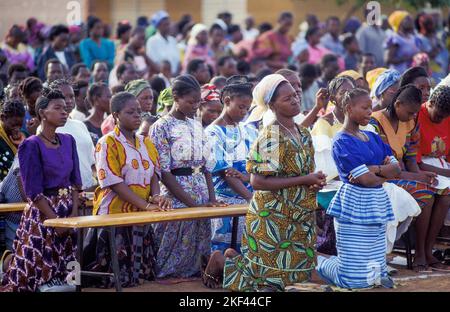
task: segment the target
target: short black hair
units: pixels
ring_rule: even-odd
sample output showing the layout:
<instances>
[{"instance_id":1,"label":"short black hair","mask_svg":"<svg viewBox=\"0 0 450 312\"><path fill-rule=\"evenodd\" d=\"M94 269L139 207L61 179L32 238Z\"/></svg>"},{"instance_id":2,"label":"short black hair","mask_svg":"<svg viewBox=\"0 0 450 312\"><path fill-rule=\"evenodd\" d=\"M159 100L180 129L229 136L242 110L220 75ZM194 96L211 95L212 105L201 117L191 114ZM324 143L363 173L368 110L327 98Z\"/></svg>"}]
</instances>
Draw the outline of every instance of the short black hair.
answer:
<instances>
[{"instance_id":1,"label":"short black hair","mask_svg":"<svg viewBox=\"0 0 450 312\"><path fill-rule=\"evenodd\" d=\"M233 98L237 96L242 97L246 96L252 98L252 91L253 85L249 82L248 77L244 76L235 75L227 79L225 86L221 92L220 99L222 104L224 104L223 99L227 96Z\"/></svg>"},{"instance_id":2,"label":"short black hair","mask_svg":"<svg viewBox=\"0 0 450 312\"><path fill-rule=\"evenodd\" d=\"M412 84L406 84L408 85L401 86L394 96L392 100L389 104L386 109L391 117L398 118L395 109L394 104L398 101L408 105L416 105L420 106L422 103L422 94L421 90L416 87Z\"/></svg>"},{"instance_id":3,"label":"short black hair","mask_svg":"<svg viewBox=\"0 0 450 312\"><path fill-rule=\"evenodd\" d=\"M191 92L196 91L201 92L201 88L198 82L192 75L186 74L185 75L181 75L177 77L176 77L172 83L172 92L173 96L182 97L191 93Z\"/></svg>"},{"instance_id":4,"label":"short black hair","mask_svg":"<svg viewBox=\"0 0 450 312\"><path fill-rule=\"evenodd\" d=\"M49 104L52 100L61 99L65 99L63 94L62 94L60 90L52 89L46 89L41 96L37 99L35 107L35 113L39 120L41 120L41 118L39 114L39 111L47 108Z\"/></svg>"},{"instance_id":5,"label":"short black hair","mask_svg":"<svg viewBox=\"0 0 450 312\"><path fill-rule=\"evenodd\" d=\"M286 19L293 19L294 16L293 15L291 12L285 11L286 12L282 12L279 16L278 21L280 21Z\"/></svg>"},{"instance_id":6,"label":"short black hair","mask_svg":"<svg viewBox=\"0 0 450 312\"><path fill-rule=\"evenodd\" d=\"M78 64L74 64L71 69L71 76L74 77L78 75L81 68L85 68L88 69L87 65L84 63L76 63Z\"/></svg>"},{"instance_id":7,"label":"short black hair","mask_svg":"<svg viewBox=\"0 0 450 312\"><path fill-rule=\"evenodd\" d=\"M340 21L339 17L335 16L329 16L326 20L327 25L330 21L331 21L333 20L339 22L340 22Z\"/></svg>"},{"instance_id":8,"label":"short black hair","mask_svg":"<svg viewBox=\"0 0 450 312\"><path fill-rule=\"evenodd\" d=\"M102 22L101 19L95 16L89 16L87 24L88 28L88 34L89 36L90 32L95 25L96 24L100 22Z\"/></svg>"},{"instance_id":9,"label":"short black hair","mask_svg":"<svg viewBox=\"0 0 450 312\"><path fill-rule=\"evenodd\" d=\"M218 13L217 17L221 19L224 18L232 18L232 14L229 12L226 11Z\"/></svg>"},{"instance_id":10,"label":"short black hair","mask_svg":"<svg viewBox=\"0 0 450 312\"><path fill-rule=\"evenodd\" d=\"M151 84L152 89L156 91L158 95L166 88L166 85L164 79L158 76L154 76L149 80L150 86Z\"/></svg>"},{"instance_id":11,"label":"short black hair","mask_svg":"<svg viewBox=\"0 0 450 312\"><path fill-rule=\"evenodd\" d=\"M260 33L261 34L268 31L272 30L273 28L272 24L268 23L269 22L265 22L261 23L258 27L258 29Z\"/></svg>"},{"instance_id":12,"label":"short black hair","mask_svg":"<svg viewBox=\"0 0 450 312\"><path fill-rule=\"evenodd\" d=\"M116 33L118 39L120 39L121 36L132 29L132 27L129 23L119 22L117 26Z\"/></svg>"},{"instance_id":13,"label":"short black hair","mask_svg":"<svg viewBox=\"0 0 450 312\"><path fill-rule=\"evenodd\" d=\"M43 86L42 82L39 78L33 77L26 77L19 85L19 90L23 98L26 98L30 96L33 92L38 91L42 92L43 88Z\"/></svg>"},{"instance_id":14,"label":"short black hair","mask_svg":"<svg viewBox=\"0 0 450 312\"><path fill-rule=\"evenodd\" d=\"M77 98L80 94L81 89L89 87L89 83L87 81L81 80L75 81L72 85L74 93L74 94Z\"/></svg>"},{"instance_id":15,"label":"short black hair","mask_svg":"<svg viewBox=\"0 0 450 312\"><path fill-rule=\"evenodd\" d=\"M10 78L13 74L15 72L27 72L28 70L28 68L24 65L20 63L16 63L18 64L13 64L9 65L8 70L8 77Z\"/></svg>"},{"instance_id":16,"label":"short black hair","mask_svg":"<svg viewBox=\"0 0 450 312\"><path fill-rule=\"evenodd\" d=\"M186 70L187 73L191 75L195 73L199 68L201 65L206 63L205 60L199 59L192 59L188 64Z\"/></svg>"},{"instance_id":17,"label":"short black hair","mask_svg":"<svg viewBox=\"0 0 450 312\"><path fill-rule=\"evenodd\" d=\"M133 64L129 62L125 62L121 64L118 67L116 72L117 78L121 77L126 70L127 70L128 66L133 65Z\"/></svg>"},{"instance_id":18,"label":"short black hair","mask_svg":"<svg viewBox=\"0 0 450 312\"><path fill-rule=\"evenodd\" d=\"M87 95L88 100L93 104L93 98L95 97L99 97L101 96L104 89L109 87L105 83L99 82L95 83L94 82L91 86L90 84Z\"/></svg>"},{"instance_id":19,"label":"short black hair","mask_svg":"<svg viewBox=\"0 0 450 312\"><path fill-rule=\"evenodd\" d=\"M48 68L50 64L60 64L62 67L63 65L59 59L55 58L50 58L52 59L47 60L45 64L44 69L45 73L47 73Z\"/></svg>"},{"instance_id":20,"label":"short black hair","mask_svg":"<svg viewBox=\"0 0 450 312\"><path fill-rule=\"evenodd\" d=\"M317 78L319 76L317 67L315 65L307 63L303 64L302 64L299 69L299 73L300 77L315 77Z\"/></svg>"},{"instance_id":21,"label":"short black hair","mask_svg":"<svg viewBox=\"0 0 450 312\"><path fill-rule=\"evenodd\" d=\"M414 83L415 79L416 79L420 77L424 77L428 78L429 76L427 72L423 67L418 66L416 67L412 67L405 71L403 74L400 79L399 85L400 87L405 86L405 85Z\"/></svg>"},{"instance_id":22,"label":"short black hair","mask_svg":"<svg viewBox=\"0 0 450 312\"><path fill-rule=\"evenodd\" d=\"M111 93L114 95L125 91L125 85L121 84L120 84L113 86L111 89Z\"/></svg>"},{"instance_id":23,"label":"short black hair","mask_svg":"<svg viewBox=\"0 0 450 312\"><path fill-rule=\"evenodd\" d=\"M6 100L0 107L0 114L5 116L7 118L18 117L22 117L22 119L25 115L25 106L23 102L18 100Z\"/></svg>"},{"instance_id":24,"label":"short black hair","mask_svg":"<svg viewBox=\"0 0 450 312\"><path fill-rule=\"evenodd\" d=\"M61 34L69 34L69 28L66 26L62 24L57 24L52 27L49 34L49 39L52 41L58 36Z\"/></svg>"},{"instance_id":25,"label":"short black hair","mask_svg":"<svg viewBox=\"0 0 450 312\"><path fill-rule=\"evenodd\" d=\"M250 73L251 69L251 67L249 63L243 60L240 60L237 64L237 71L242 75L248 75Z\"/></svg>"},{"instance_id":26,"label":"short black hair","mask_svg":"<svg viewBox=\"0 0 450 312\"><path fill-rule=\"evenodd\" d=\"M350 45L355 41L357 41L356 37L352 34L350 33L343 35L342 45L343 43L344 48L346 48Z\"/></svg>"},{"instance_id":27,"label":"short black hair","mask_svg":"<svg viewBox=\"0 0 450 312\"><path fill-rule=\"evenodd\" d=\"M336 55L332 54L326 54L322 59L320 63L320 67L323 68L325 68L328 64L334 62L338 62L338 59Z\"/></svg>"},{"instance_id":28,"label":"short black hair","mask_svg":"<svg viewBox=\"0 0 450 312\"><path fill-rule=\"evenodd\" d=\"M231 25L228 29L228 34L230 34L230 35L236 32L241 30L240 26L236 24Z\"/></svg>"},{"instance_id":29,"label":"short black hair","mask_svg":"<svg viewBox=\"0 0 450 312\"><path fill-rule=\"evenodd\" d=\"M286 78L292 76L298 76L298 73L292 70L286 68L282 68L284 69L281 69L275 72L275 74L278 74Z\"/></svg>"},{"instance_id":30,"label":"short black hair","mask_svg":"<svg viewBox=\"0 0 450 312\"><path fill-rule=\"evenodd\" d=\"M110 105L111 113L118 113L123 110L127 102L137 98L132 94L128 92L124 91L118 93L114 95L111 99Z\"/></svg>"},{"instance_id":31,"label":"short black hair","mask_svg":"<svg viewBox=\"0 0 450 312\"><path fill-rule=\"evenodd\" d=\"M450 112L450 86L443 85L437 87L432 94L429 101L434 104L439 111L449 116Z\"/></svg>"},{"instance_id":32,"label":"short black hair","mask_svg":"<svg viewBox=\"0 0 450 312\"><path fill-rule=\"evenodd\" d=\"M321 30L320 29L320 28L316 26L316 27L307 28L309 29L306 31L305 38L307 40L312 36Z\"/></svg>"}]
</instances>

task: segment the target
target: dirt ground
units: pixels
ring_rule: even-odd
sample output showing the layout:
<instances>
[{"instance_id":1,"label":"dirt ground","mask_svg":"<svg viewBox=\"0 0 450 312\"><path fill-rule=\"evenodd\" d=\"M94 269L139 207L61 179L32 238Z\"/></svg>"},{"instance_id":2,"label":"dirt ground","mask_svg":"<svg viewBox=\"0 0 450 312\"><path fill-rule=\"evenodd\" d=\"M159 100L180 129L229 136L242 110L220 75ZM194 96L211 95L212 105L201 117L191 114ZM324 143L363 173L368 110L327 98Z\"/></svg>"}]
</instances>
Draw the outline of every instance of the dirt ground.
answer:
<instances>
[{"instance_id":1,"label":"dirt ground","mask_svg":"<svg viewBox=\"0 0 450 312\"><path fill-rule=\"evenodd\" d=\"M433 272L432 273L419 274L407 269L404 265L391 265L398 270L398 273L392 276L396 285L395 289L374 288L376 289L362 290L369 292L450 292L450 273ZM203 286L200 279L181 282L173 280L168 280L160 282L145 282L144 284L137 287L129 288L124 289L124 292L226 292L222 289L218 290L212 290ZM85 292L114 292L114 289L100 289L88 288L82 290ZM319 278L318 276L313 275L312 283L320 285L324 284Z\"/></svg>"}]
</instances>

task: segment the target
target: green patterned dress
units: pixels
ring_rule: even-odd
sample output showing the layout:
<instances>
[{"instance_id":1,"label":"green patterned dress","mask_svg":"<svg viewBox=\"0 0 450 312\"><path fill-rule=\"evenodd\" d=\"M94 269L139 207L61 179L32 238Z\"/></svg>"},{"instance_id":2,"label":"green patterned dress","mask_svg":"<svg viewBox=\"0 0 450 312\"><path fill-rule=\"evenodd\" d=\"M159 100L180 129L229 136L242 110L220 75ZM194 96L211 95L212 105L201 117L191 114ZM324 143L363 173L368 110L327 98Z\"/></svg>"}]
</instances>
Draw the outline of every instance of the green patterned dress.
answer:
<instances>
[{"instance_id":1,"label":"green patterned dress","mask_svg":"<svg viewBox=\"0 0 450 312\"><path fill-rule=\"evenodd\" d=\"M305 186L297 186L275 191L256 191L252 200L246 216L246 225L242 239L241 255L225 261L223 287L235 291L256 291L263 288L271 288L275 290L283 291L286 286L308 281L315 266L315 253L314 249L316 241L315 225L316 193ZM299 127L302 140L302 145L287 137L274 126L268 126L262 132L250 151L247 163L247 172L266 176L287 177L306 175L314 171L314 151L310 134L307 129Z\"/></svg>"}]
</instances>

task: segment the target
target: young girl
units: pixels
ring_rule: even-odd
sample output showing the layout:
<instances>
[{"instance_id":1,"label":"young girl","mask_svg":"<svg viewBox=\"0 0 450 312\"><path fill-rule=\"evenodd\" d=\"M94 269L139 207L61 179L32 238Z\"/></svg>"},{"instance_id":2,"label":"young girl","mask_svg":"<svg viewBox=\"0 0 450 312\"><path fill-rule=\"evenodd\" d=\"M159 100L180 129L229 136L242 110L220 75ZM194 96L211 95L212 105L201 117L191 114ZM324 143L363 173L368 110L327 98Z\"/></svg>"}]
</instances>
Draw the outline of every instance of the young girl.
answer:
<instances>
[{"instance_id":1,"label":"young girl","mask_svg":"<svg viewBox=\"0 0 450 312\"><path fill-rule=\"evenodd\" d=\"M344 94L343 107L345 118L343 130L337 134L333 146L333 157L343 184L339 189L327 210L328 214L334 217L335 223L337 256L326 258L319 255L317 270L322 277L328 282L344 288L364 288L381 284L387 287L392 287L392 282L388 279L386 261L386 238L385 234L387 221L394 220L391 204L387 194L382 185L386 178L393 178L399 175L401 170L389 147L383 143L380 137L372 132L360 130L359 126L366 126L369 122L372 111L372 104L367 91L360 89L354 89Z\"/></svg>"},{"instance_id":2,"label":"young girl","mask_svg":"<svg viewBox=\"0 0 450 312\"><path fill-rule=\"evenodd\" d=\"M84 122L89 132L92 139L94 145L96 145L98 141L103 135L101 130L101 126L105 118L105 114L110 114L110 108L111 92L108 87L105 83L94 83L89 87L87 99L90 102L93 109L91 114L85 122Z\"/></svg>"},{"instance_id":3,"label":"young girl","mask_svg":"<svg viewBox=\"0 0 450 312\"><path fill-rule=\"evenodd\" d=\"M417 163L417 151L420 138L419 127L416 122L416 118L421 108L422 100L422 92L412 84L401 87L395 95L390 105L385 109L374 113L370 122L374 127L384 142L390 146L397 160L401 163L402 171L401 175L396 179L388 181L408 191L418 203L422 210L415 223L416 234L415 241L415 253L413 266L417 272L425 272L431 269L438 271L449 271L448 267L443 265L432 254L434 243L439 232L448 209L450 197L448 187L441 189L435 188L437 173L421 170Z\"/></svg>"},{"instance_id":4,"label":"young girl","mask_svg":"<svg viewBox=\"0 0 450 312\"><path fill-rule=\"evenodd\" d=\"M135 96L127 92L122 92L115 95L111 100L111 111L115 120L116 126L113 131L101 138L96 146L95 158L99 186L95 192L93 215L101 215L139 211L166 210L171 209L171 201L160 195L158 153L149 138L134 134L140 123L140 108ZM117 250L119 256L120 282L123 287L130 287L139 284L139 279L151 280L155 277L153 235L151 226L117 227L115 235ZM86 261L88 269L95 271L111 271L111 263L107 259L108 239L105 231L91 229L88 234L91 248L95 250L94 260ZM89 248L84 250L87 254Z\"/></svg>"},{"instance_id":5,"label":"young girl","mask_svg":"<svg viewBox=\"0 0 450 312\"><path fill-rule=\"evenodd\" d=\"M29 137L19 146L18 155L23 186L27 197L28 203L23 213L13 246L14 256L8 269L3 279L0 291L11 291L18 292L29 291L33 292L50 282L57 282L61 285L67 276L67 263L75 261L76 241L76 234L70 229L56 229L43 226L45 219L74 217L78 215L78 193L82 186L75 140L69 134L59 134L55 133L56 128L64 126L68 117L63 94L58 91L50 91L47 95L39 98L36 103L36 112L41 124L41 129L38 135Z\"/></svg>"},{"instance_id":6,"label":"young girl","mask_svg":"<svg viewBox=\"0 0 450 312\"><path fill-rule=\"evenodd\" d=\"M174 208L180 208L202 206L215 206L219 204L216 200L211 173L205 168L207 156L204 156L206 143L206 138L201 124L193 118L200 104L200 86L194 77L189 75L183 75L176 78L173 82L172 89L174 104L170 112L158 120L151 128L150 136L159 152L163 186L162 193L172 199ZM200 274L202 256L209 256L211 248L211 223L209 219L191 221L159 223L154 226L157 249L157 278L171 277L186 278Z\"/></svg>"},{"instance_id":7,"label":"young girl","mask_svg":"<svg viewBox=\"0 0 450 312\"><path fill-rule=\"evenodd\" d=\"M252 101L252 84L245 82L235 81L226 85L221 94L222 101L224 104L224 109L221 115L211 125L206 128L206 133L212 148L212 157L214 169L212 171L215 191L218 199L229 204L243 204L249 202L252 197L252 189L249 182L249 176L245 168L246 164L246 159L249 149L257 134L252 128L244 126L241 122L247 113ZM212 249L224 251L230 247L232 224L232 218L226 218L220 219L216 218L211 220L212 224ZM245 218L241 217L239 221L238 237L241 238Z\"/></svg>"}]
</instances>

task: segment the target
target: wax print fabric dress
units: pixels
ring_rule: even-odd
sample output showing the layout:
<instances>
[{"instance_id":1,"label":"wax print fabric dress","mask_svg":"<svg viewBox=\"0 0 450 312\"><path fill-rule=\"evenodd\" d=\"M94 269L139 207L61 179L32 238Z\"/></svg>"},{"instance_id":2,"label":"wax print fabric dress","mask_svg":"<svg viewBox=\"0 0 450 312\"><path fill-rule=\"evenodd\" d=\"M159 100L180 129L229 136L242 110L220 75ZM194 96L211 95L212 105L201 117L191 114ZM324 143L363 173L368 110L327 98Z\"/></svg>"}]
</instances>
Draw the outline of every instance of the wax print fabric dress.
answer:
<instances>
[{"instance_id":1,"label":"wax print fabric dress","mask_svg":"<svg viewBox=\"0 0 450 312\"><path fill-rule=\"evenodd\" d=\"M190 277L198 275L201 269L201 256L209 256L211 251L211 223L209 219L162 223L154 224L155 240L157 247L157 278L172 277ZM193 119L179 120L170 115L164 115L151 127L150 136L157 149L160 156L161 172L170 172L174 169L183 168L197 168L206 166L206 160L209 156L204 155L208 150L206 137L201 123ZM199 206L209 201L209 195L205 175L201 173L194 174L187 176L175 176L176 181L180 184L183 189ZM162 185L161 194L173 200L174 209L187 208L168 188Z\"/></svg>"},{"instance_id":2,"label":"wax print fabric dress","mask_svg":"<svg viewBox=\"0 0 450 312\"><path fill-rule=\"evenodd\" d=\"M256 130L241 123L237 127L213 125L208 126L205 131L210 145L212 149L211 163L214 187L216 195L216 199L222 201L231 205L236 204L245 204L248 202L230 187L223 176L226 169L233 168L242 173L247 175L246 166L246 159L251 145L257 136ZM233 218L216 218L211 220L212 230L212 250L218 250L225 251L230 246L232 231L232 222ZM239 217L238 237L239 243L245 223L245 217ZM250 183L244 183L247 189L251 192L253 191ZM240 250L240 243L236 248Z\"/></svg>"},{"instance_id":3,"label":"wax print fabric dress","mask_svg":"<svg viewBox=\"0 0 450 312\"><path fill-rule=\"evenodd\" d=\"M232 259L227 259L225 263L223 287L235 291L255 291L265 288L281 291L288 285L309 280L315 265L315 254L314 249L316 241L315 228L316 193L305 186L296 186L276 191L255 191L253 198L246 216L246 225L242 238L241 254ZM307 129L297 126L301 136L301 142L297 142L283 134L277 126L270 125L264 129L251 149L248 157L247 168L248 173L276 177L290 177L308 175L314 171L314 153L311 137Z\"/></svg>"}]
</instances>

